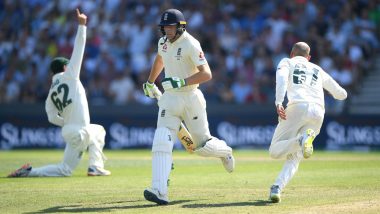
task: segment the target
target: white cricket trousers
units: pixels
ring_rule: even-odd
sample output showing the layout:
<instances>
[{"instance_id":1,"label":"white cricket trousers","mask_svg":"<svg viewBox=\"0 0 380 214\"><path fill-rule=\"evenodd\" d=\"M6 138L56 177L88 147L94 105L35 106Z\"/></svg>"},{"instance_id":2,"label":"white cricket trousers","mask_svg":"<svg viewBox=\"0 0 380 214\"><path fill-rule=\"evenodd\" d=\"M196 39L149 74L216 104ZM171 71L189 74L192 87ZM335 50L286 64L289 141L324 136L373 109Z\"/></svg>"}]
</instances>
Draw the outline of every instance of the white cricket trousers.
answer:
<instances>
[{"instance_id":1,"label":"white cricket trousers","mask_svg":"<svg viewBox=\"0 0 380 214\"><path fill-rule=\"evenodd\" d=\"M183 119L190 132L194 142L197 145L204 143L212 137L209 130L209 124L207 118L206 106L206 102L202 92L198 89L193 89L189 91L179 92L166 91L158 102L159 107L158 119L157 124L157 128L161 127L165 127L176 132L179 130L180 124Z\"/></svg>"},{"instance_id":2,"label":"white cricket trousers","mask_svg":"<svg viewBox=\"0 0 380 214\"><path fill-rule=\"evenodd\" d=\"M275 159L286 158L286 161L274 184L283 189L292 178L297 171L300 162L303 158L302 149L300 142L301 137L307 129L313 129L318 136L323 122L324 114L324 109L321 105L313 103L297 103L286 106L286 120L279 119L279 122L275 130L269 150L270 156Z\"/></svg>"},{"instance_id":3,"label":"white cricket trousers","mask_svg":"<svg viewBox=\"0 0 380 214\"><path fill-rule=\"evenodd\" d=\"M33 177L39 177L46 176L50 177L59 176L71 176L72 172L77 166L81 159L83 152L88 149L89 161L89 166L95 166L100 168L104 168L104 156L102 151L105 143L105 135L106 133L104 129L101 125L94 124L90 124L86 126L74 125L65 125L62 129L62 135L66 144L63 159L61 163L53 165L49 165L37 168L32 168L32 170L28 176Z\"/></svg>"}]
</instances>

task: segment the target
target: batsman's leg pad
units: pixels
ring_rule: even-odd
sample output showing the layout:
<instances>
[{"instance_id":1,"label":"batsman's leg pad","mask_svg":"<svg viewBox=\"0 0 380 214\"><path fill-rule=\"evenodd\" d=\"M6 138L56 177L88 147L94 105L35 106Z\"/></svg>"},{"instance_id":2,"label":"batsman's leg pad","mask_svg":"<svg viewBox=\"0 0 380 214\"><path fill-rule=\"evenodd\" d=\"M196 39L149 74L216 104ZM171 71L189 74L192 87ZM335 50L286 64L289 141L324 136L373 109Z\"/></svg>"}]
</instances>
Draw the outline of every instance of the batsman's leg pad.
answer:
<instances>
[{"instance_id":1,"label":"batsman's leg pad","mask_svg":"<svg viewBox=\"0 0 380 214\"><path fill-rule=\"evenodd\" d=\"M165 127L160 127L156 129L153 141L152 152L152 189L156 190L163 196L167 197L168 191L168 181L171 170L172 162L172 152L174 141L173 135L172 131Z\"/></svg>"},{"instance_id":2,"label":"batsman's leg pad","mask_svg":"<svg viewBox=\"0 0 380 214\"><path fill-rule=\"evenodd\" d=\"M160 194L167 197L168 191L168 181L171 170L172 160L172 156L170 153L158 152L154 152L152 155L152 189L153 189L157 190Z\"/></svg>"},{"instance_id":3,"label":"batsman's leg pad","mask_svg":"<svg viewBox=\"0 0 380 214\"><path fill-rule=\"evenodd\" d=\"M152 152L159 152L172 153L173 146L174 144L174 140L172 132L167 128L165 127L160 127L156 129L153 141L152 150Z\"/></svg>"},{"instance_id":4,"label":"batsman's leg pad","mask_svg":"<svg viewBox=\"0 0 380 214\"><path fill-rule=\"evenodd\" d=\"M206 157L211 157L224 158L232 154L232 150L231 147L227 146L226 142L217 138L213 137L211 139L206 142L204 146L200 148L195 150L195 153L201 156Z\"/></svg>"}]
</instances>

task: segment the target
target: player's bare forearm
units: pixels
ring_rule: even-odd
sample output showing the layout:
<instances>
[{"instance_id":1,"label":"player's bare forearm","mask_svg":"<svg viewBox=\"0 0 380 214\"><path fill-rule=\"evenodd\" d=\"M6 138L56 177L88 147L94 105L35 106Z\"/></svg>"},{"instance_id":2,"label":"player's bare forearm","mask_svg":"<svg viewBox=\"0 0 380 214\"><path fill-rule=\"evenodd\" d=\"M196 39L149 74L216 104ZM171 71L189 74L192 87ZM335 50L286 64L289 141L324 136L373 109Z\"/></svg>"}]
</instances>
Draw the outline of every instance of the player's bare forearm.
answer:
<instances>
[{"instance_id":1,"label":"player's bare forearm","mask_svg":"<svg viewBox=\"0 0 380 214\"><path fill-rule=\"evenodd\" d=\"M208 81L212 79L212 74L210 68L208 64L204 64L206 65L201 65L197 67L199 71L195 74L187 78L186 79L186 85L200 84Z\"/></svg>"},{"instance_id":2,"label":"player's bare forearm","mask_svg":"<svg viewBox=\"0 0 380 214\"><path fill-rule=\"evenodd\" d=\"M155 81L162 71L164 66L163 63L162 57L161 56L157 54L152 67L151 71L149 75L148 81L152 83L155 82Z\"/></svg>"}]
</instances>

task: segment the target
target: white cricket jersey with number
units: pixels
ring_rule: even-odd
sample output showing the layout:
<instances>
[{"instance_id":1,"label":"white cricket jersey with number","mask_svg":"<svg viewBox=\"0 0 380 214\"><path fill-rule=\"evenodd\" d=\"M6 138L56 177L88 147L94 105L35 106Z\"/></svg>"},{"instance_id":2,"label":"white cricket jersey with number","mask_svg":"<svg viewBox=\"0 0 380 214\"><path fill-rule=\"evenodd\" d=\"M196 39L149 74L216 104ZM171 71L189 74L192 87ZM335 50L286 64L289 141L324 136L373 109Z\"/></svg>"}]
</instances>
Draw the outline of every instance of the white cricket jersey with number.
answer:
<instances>
[{"instance_id":1,"label":"white cricket jersey with number","mask_svg":"<svg viewBox=\"0 0 380 214\"><path fill-rule=\"evenodd\" d=\"M285 93L287 93L288 105L296 103L306 102L311 103L316 103L324 107L324 93L323 89L325 89L332 94L335 99L344 100L347 96L347 92L328 74L320 67L310 62L305 57L299 56L291 58L285 58L281 60L277 68L276 77L276 98L275 105L280 104L284 101Z\"/></svg>"},{"instance_id":2,"label":"white cricket jersey with number","mask_svg":"<svg viewBox=\"0 0 380 214\"><path fill-rule=\"evenodd\" d=\"M200 44L198 40L185 31L176 41L172 43L168 40L165 41L165 37L161 38L158 43L158 54L162 57L165 69L165 77L178 77L184 79L198 72L197 66L203 65L207 63L207 61L205 57ZM198 87L200 84L193 84L195 85L186 86L179 89L175 89L175 91L188 91Z\"/></svg>"},{"instance_id":3,"label":"white cricket jersey with number","mask_svg":"<svg viewBox=\"0 0 380 214\"><path fill-rule=\"evenodd\" d=\"M86 26L82 25L79 25L75 40L73 53L67 66L66 71L54 75L52 79L52 85L49 91L49 94L46 100L45 106L49 121L55 125L62 126L69 124L74 124L84 126L90 124L89 110L85 90L79 78L80 72L86 40Z\"/></svg>"}]
</instances>

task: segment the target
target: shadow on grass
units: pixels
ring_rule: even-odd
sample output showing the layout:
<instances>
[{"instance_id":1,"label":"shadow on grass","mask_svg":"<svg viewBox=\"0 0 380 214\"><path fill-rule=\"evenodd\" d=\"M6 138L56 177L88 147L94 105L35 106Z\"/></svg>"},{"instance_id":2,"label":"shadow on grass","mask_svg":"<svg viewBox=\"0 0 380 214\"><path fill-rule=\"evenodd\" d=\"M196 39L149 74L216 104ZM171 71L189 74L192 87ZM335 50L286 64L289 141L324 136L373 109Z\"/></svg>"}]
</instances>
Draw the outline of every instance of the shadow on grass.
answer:
<instances>
[{"instance_id":1,"label":"shadow on grass","mask_svg":"<svg viewBox=\"0 0 380 214\"><path fill-rule=\"evenodd\" d=\"M223 207L235 207L254 206L269 206L274 204L267 200L255 200L257 201L249 202L243 202L229 203L211 204L191 204L181 206L184 208L204 208Z\"/></svg>"},{"instance_id":2,"label":"shadow on grass","mask_svg":"<svg viewBox=\"0 0 380 214\"><path fill-rule=\"evenodd\" d=\"M152 203L150 204L137 205L125 206L115 206L99 207L95 207L98 205L91 205L91 207L88 207L80 205L55 206L55 207L48 208L35 212L25 212L29 214L50 213L58 213L62 212L67 213L90 212L110 212L116 210L136 209L143 208L149 208L159 206L157 205ZM171 201L168 206L190 202L193 200L178 200L176 201ZM111 204L121 204L131 202L135 202L144 201L142 200L136 200L134 201L124 201L114 202ZM106 204L101 204L104 205L108 205ZM146 202L145 199L144 202Z\"/></svg>"}]
</instances>

